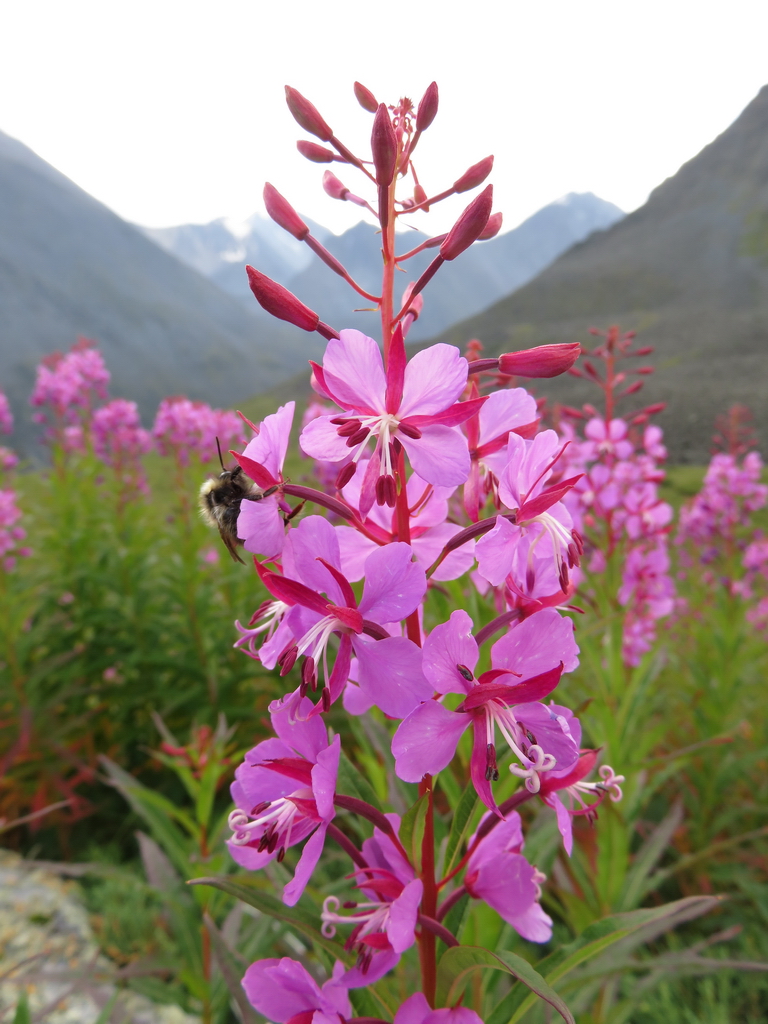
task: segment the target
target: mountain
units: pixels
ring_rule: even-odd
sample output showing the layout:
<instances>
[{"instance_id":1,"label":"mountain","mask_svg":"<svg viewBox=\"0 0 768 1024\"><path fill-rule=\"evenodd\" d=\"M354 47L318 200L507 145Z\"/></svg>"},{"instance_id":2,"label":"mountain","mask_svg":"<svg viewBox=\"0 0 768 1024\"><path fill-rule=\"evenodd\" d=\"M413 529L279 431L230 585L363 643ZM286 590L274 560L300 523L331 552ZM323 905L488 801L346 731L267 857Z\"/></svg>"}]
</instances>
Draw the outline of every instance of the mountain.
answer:
<instances>
[{"instance_id":1,"label":"mountain","mask_svg":"<svg viewBox=\"0 0 768 1024\"><path fill-rule=\"evenodd\" d=\"M623 329L638 329L641 344L654 345L656 370L635 405L666 400L669 406L661 418L673 461L706 462L715 416L737 402L751 406L763 451L768 452L768 129L768 89L767 85L727 130L650 194L647 203L605 232L595 234L567 252L529 284L481 313L453 326L435 339L463 346L470 337L481 338L487 354L542 343L579 340L592 345L586 328L619 323ZM596 400L596 389L585 382L567 376L536 386L539 392L572 405Z\"/></svg>"},{"instance_id":2,"label":"mountain","mask_svg":"<svg viewBox=\"0 0 768 1024\"><path fill-rule=\"evenodd\" d=\"M593 232L607 228L623 216L621 209L591 194L570 194L537 212L517 228L469 250L454 263L443 267L426 294L424 312L409 334L410 340L424 338L479 310L526 283L564 251ZM338 327L354 327L377 334L377 317L369 313L351 313L352 308L367 305L350 287L310 253L308 247L298 242L271 221L256 215L239 231L222 219L207 225L188 225L175 228L147 230L151 237L234 295L252 302L241 267L245 261L287 286L331 325ZM376 295L381 276L380 244L374 227L362 221L338 237L308 221L314 233L366 291ZM399 275L400 292L423 271L436 253L429 249L403 264L408 273ZM402 254L416 247L428 237L414 230L400 232L398 250Z\"/></svg>"},{"instance_id":3,"label":"mountain","mask_svg":"<svg viewBox=\"0 0 768 1024\"><path fill-rule=\"evenodd\" d=\"M139 228L153 241L211 280L224 290L244 301L250 310L254 302L244 271L244 264L251 264L273 279L285 285L315 259L309 249L286 232L267 216L255 214L242 223L224 217L202 225L192 224L166 228ZM332 233L310 220L305 219L313 234L323 243Z\"/></svg>"},{"instance_id":4,"label":"mountain","mask_svg":"<svg viewBox=\"0 0 768 1024\"><path fill-rule=\"evenodd\" d=\"M17 141L0 132L0 388L9 395L23 437L30 411L27 402L33 384L35 365L47 352L68 349L80 334L97 340L112 374L112 393L137 400L146 419L164 395L181 393L216 404L229 404L270 386L300 369L308 354L322 352L322 340L276 322L261 311L254 300L252 311L195 271L167 253Z\"/></svg>"}]
</instances>

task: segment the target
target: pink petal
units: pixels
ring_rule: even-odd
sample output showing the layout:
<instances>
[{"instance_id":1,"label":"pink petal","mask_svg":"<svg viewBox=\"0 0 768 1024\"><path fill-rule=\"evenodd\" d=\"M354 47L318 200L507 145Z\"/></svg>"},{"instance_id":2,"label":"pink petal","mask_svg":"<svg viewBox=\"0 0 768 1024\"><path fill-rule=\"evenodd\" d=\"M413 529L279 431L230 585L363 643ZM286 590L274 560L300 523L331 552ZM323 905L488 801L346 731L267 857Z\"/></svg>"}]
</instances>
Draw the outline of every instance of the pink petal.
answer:
<instances>
[{"instance_id":1,"label":"pink petal","mask_svg":"<svg viewBox=\"0 0 768 1024\"><path fill-rule=\"evenodd\" d=\"M364 973L356 966L344 974L343 982L348 988L367 987L373 984L390 971L400 961L400 955L391 949L383 949L375 952L368 970Z\"/></svg>"},{"instance_id":2,"label":"pink petal","mask_svg":"<svg viewBox=\"0 0 768 1024\"><path fill-rule=\"evenodd\" d=\"M485 901L506 921L516 927L518 922L537 901L538 887L535 881L536 874L534 868L523 855L512 853L503 853L493 860L481 865L471 883L471 890L472 895Z\"/></svg>"},{"instance_id":3,"label":"pink petal","mask_svg":"<svg viewBox=\"0 0 768 1024\"><path fill-rule=\"evenodd\" d=\"M277 479L281 472L288 446L295 408L295 402L291 401L280 407L277 412L266 417L260 426L260 433L251 440L246 447L243 454L263 466Z\"/></svg>"},{"instance_id":4,"label":"pink petal","mask_svg":"<svg viewBox=\"0 0 768 1024\"><path fill-rule=\"evenodd\" d=\"M394 1018L394 1024L422 1024L425 1019L432 1011L423 993L417 992L408 998L399 1008Z\"/></svg>"},{"instance_id":5,"label":"pink petal","mask_svg":"<svg viewBox=\"0 0 768 1024\"><path fill-rule=\"evenodd\" d=\"M323 821L304 846L300 859L297 865L294 877L284 888L282 898L285 905L293 906L297 903L310 879L322 853L324 846L327 824Z\"/></svg>"},{"instance_id":6,"label":"pink petal","mask_svg":"<svg viewBox=\"0 0 768 1024\"><path fill-rule=\"evenodd\" d=\"M412 538L412 547L419 563L427 569L433 564L447 542L463 529L460 525L452 523L444 523L426 531L423 535ZM475 541L469 541L453 551L444 559L432 575L434 581L448 581L457 579L473 567L475 560Z\"/></svg>"},{"instance_id":7,"label":"pink petal","mask_svg":"<svg viewBox=\"0 0 768 1024\"><path fill-rule=\"evenodd\" d=\"M312 702L307 698L303 698L296 708L285 706L271 713L272 726L282 742L309 761L316 762L320 753L328 749L327 729L321 720L307 720L306 716L312 707ZM291 753L286 755L268 755L273 757L278 756L295 756ZM250 761L250 754L246 757Z\"/></svg>"},{"instance_id":8,"label":"pink petal","mask_svg":"<svg viewBox=\"0 0 768 1024\"><path fill-rule=\"evenodd\" d=\"M473 747L470 759L470 777L478 795L487 808L501 817L493 793L490 781L486 778L487 760L487 738L484 718L473 718Z\"/></svg>"},{"instance_id":9,"label":"pink petal","mask_svg":"<svg viewBox=\"0 0 768 1024\"><path fill-rule=\"evenodd\" d=\"M413 642L403 637L391 637L377 642L355 637L352 642L358 661L359 684L363 694L386 714L396 718L404 718L423 701L429 701L433 693L433 688L424 677L421 668L421 652Z\"/></svg>"},{"instance_id":10,"label":"pink petal","mask_svg":"<svg viewBox=\"0 0 768 1024\"><path fill-rule=\"evenodd\" d=\"M271 1020L281 1024L297 1014L316 1009L321 1002L321 992L315 981L301 964L289 958L259 960L248 968L242 981L247 996L253 1007Z\"/></svg>"},{"instance_id":11,"label":"pink petal","mask_svg":"<svg viewBox=\"0 0 768 1024\"><path fill-rule=\"evenodd\" d=\"M301 451L308 456L317 460L335 463L341 462L349 456L350 450L346 443L346 438L338 436L337 427L329 421L335 417L327 416L320 416L308 423L302 431L299 441Z\"/></svg>"},{"instance_id":12,"label":"pink petal","mask_svg":"<svg viewBox=\"0 0 768 1024\"><path fill-rule=\"evenodd\" d=\"M334 604L344 604L341 588L332 575L319 559L323 559L336 568L340 568L341 562L338 539L336 531L329 521L321 516L314 515L303 518L297 527L291 528L286 539L286 546L289 550L293 572L296 579L311 589L325 593Z\"/></svg>"},{"instance_id":13,"label":"pink petal","mask_svg":"<svg viewBox=\"0 0 768 1024\"><path fill-rule=\"evenodd\" d=\"M312 788L318 812L325 821L330 821L335 814L333 801L334 797L340 757L340 736L337 734L329 746L317 755L317 762L312 771Z\"/></svg>"},{"instance_id":14,"label":"pink petal","mask_svg":"<svg viewBox=\"0 0 768 1024\"><path fill-rule=\"evenodd\" d=\"M423 427L421 439L413 439L401 434L397 435L405 447L413 470L425 480L432 484L453 487L460 485L467 479L470 469L470 459L466 439L458 429L439 425Z\"/></svg>"},{"instance_id":15,"label":"pink petal","mask_svg":"<svg viewBox=\"0 0 768 1024\"><path fill-rule=\"evenodd\" d=\"M456 1007L454 1008L444 1008L432 1011L424 1018L422 1024L485 1024L475 1011L465 1007Z\"/></svg>"},{"instance_id":16,"label":"pink petal","mask_svg":"<svg viewBox=\"0 0 768 1024\"><path fill-rule=\"evenodd\" d=\"M469 874L479 870L482 866L491 862L508 852L519 853L524 843L520 815L513 810L504 820L498 822L492 830L480 842L468 861L467 870ZM480 825L493 815L487 813L481 820ZM470 841L472 847L474 840L474 835Z\"/></svg>"},{"instance_id":17,"label":"pink petal","mask_svg":"<svg viewBox=\"0 0 768 1024\"><path fill-rule=\"evenodd\" d=\"M392 742L392 752L396 760L396 774L406 782L419 782L426 773L435 774L447 767L454 755L460 737L471 723L471 716L453 712L433 700L429 700L413 711L397 729Z\"/></svg>"},{"instance_id":18,"label":"pink petal","mask_svg":"<svg viewBox=\"0 0 768 1024\"><path fill-rule=\"evenodd\" d=\"M384 413L385 409L384 402L386 387L386 381L381 353L377 343L357 330L348 329L340 331L340 339L329 340L323 360L323 368L326 383L332 392L335 400L343 408L370 414Z\"/></svg>"},{"instance_id":19,"label":"pink petal","mask_svg":"<svg viewBox=\"0 0 768 1024\"><path fill-rule=\"evenodd\" d=\"M572 817L568 810L556 792L547 797L546 802L553 807L556 813L557 825L562 838L565 850L569 857L572 855L573 843L573 836Z\"/></svg>"},{"instance_id":20,"label":"pink petal","mask_svg":"<svg viewBox=\"0 0 768 1024\"><path fill-rule=\"evenodd\" d=\"M567 722L550 707L538 702L532 702L517 705L514 712L518 722L535 736L537 743L545 752L554 756L556 760L555 770L562 771L571 768L579 760L579 750L570 733Z\"/></svg>"},{"instance_id":21,"label":"pink petal","mask_svg":"<svg viewBox=\"0 0 768 1024\"><path fill-rule=\"evenodd\" d=\"M401 895L392 902L390 910L390 920L386 930L388 938L395 952L402 953L413 945L415 941L415 928L419 908L423 894L423 884L420 879L415 879L406 885Z\"/></svg>"},{"instance_id":22,"label":"pink petal","mask_svg":"<svg viewBox=\"0 0 768 1024\"><path fill-rule=\"evenodd\" d=\"M470 688L470 682L466 680L458 670L457 665L465 666L472 673L479 659L478 645L472 635L473 621L464 610L455 610L448 621L437 626L432 630L423 647L423 671L425 676L437 692L442 694L452 692L466 694Z\"/></svg>"},{"instance_id":23,"label":"pink petal","mask_svg":"<svg viewBox=\"0 0 768 1024\"><path fill-rule=\"evenodd\" d=\"M536 419L537 413L536 401L523 387L492 392L479 414L480 436L480 445L486 444L501 435L517 427L526 425Z\"/></svg>"},{"instance_id":24,"label":"pink petal","mask_svg":"<svg viewBox=\"0 0 768 1024\"><path fill-rule=\"evenodd\" d=\"M426 591L426 577L424 568L412 560L413 553L409 545L400 542L376 548L365 562L365 584L359 608L364 617L380 623L397 621L410 615L420 603Z\"/></svg>"},{"instance_id":25,"label":"pink petal","mask_svg":"<svg viewBox=\"0 0 768 1024\"><path fill-rule=\"evenodd\" d=\"M491 531L483 536L476 542L475 551L478 563L478 573L494 586L499 586L511 571L514 563L515 548L520 543L521 529L498 515L495 525Z\"/></svg>"},{"instance_id":26,"label":"pink petal","mask_svg":"<svg viewBox=\"0 0 768 1024\"><path fill-rule=\"evenodd\" d=\"M377 544L354 528L339 526L336 530L339 546L342 573L352 582L362 579L365 573L365 563L368 557L378 546Z\"/></svg>"},{"instance_id":27,"label":"pink petal","mask_svg":"<svg viewBox=\"0 0 768 1024\"><path fill-rule=\"evenodd\" d=\"M402 419L412 415L427 415L441 412L456 402L466 387L468 364L456 347L443 344L437 344L419 352L412 358L406 367L402 401L397 418Z\"/></svg>"},{"instance_id":28,"label":"pink petal","mask_svg":"<svg viewBox=\"0 0 768 1024\"><path fill-rule=\"evenodd\" d=\"M579 649L574 639L574 627L571 619L561 615L554 609L547 608L540 611L512 627L491 649L491 661L494 669L505 668L519 674L518 678L524 680L543 673L563 663L564 671L573 671L579 664L578 657Z\"/></svg>"},{"instance_id":29,"label":"pink petal","mask_svg":"<svg viewBox=\"0 0 768 1024\"><path fill-rule=\"evenodd\" d=\"M285 526L279 508L276 496L272 495L259 501L242 500L237 521L237 535L243 542L246 550L270 560L280 555L283 549L285 533Z\"/></svg>"},{"instance_id":30,"label":"pink petal","mask_svg":"<svg viewBox=\"0 0 768 1024\"><path fill-rule=\"evenodd\" d=\"M552 920L537 902L531 905L528 910L510 922L517 932L525 939L532 942L543 943L550 941L552 934Z\"/></svg>"}]
</instances>

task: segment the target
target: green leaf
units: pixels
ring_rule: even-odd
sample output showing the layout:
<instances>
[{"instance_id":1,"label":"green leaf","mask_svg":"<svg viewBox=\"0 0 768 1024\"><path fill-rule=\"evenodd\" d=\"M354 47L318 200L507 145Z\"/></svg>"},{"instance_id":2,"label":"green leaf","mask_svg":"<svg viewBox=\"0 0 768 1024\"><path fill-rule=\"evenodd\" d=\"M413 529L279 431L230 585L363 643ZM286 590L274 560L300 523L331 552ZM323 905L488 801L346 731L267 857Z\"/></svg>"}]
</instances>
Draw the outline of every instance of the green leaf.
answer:
<instances>
[{"instance_id":1,"label":"green leaf","mask_svg":"<svg viewBox=\"0 0 768 1024\"><path fill-rule=\"evenodd\" d=\"M108 1024L114 1007L120 994L120 990L116 990L112 995L99 1014L93 1024Z\"/></svg>"},{"instance_id":2,"label":"green leaf","mask_svg":"<svg viewBox=\"0 0 768 1024\"><path fill-rule=\"evenodd\" d=\"M448 875L453 868L459 852L467 834L474 811L477 805L478 798L473 784L470 782L463 792L453 815L446 851L444 874Z\"/></svg>"},{"instance_id":3,"label":"green leaf","mask_svg":"<svg viewBox=\"0 0 768 1024\"><path fill-rule=\"evenodd\" d=\"M684 921L705 913L719 902L717 897L700 896L683 899L658 908L637 910L610 916L588 926L580 936L571 943L561 947L536 964L536 968L549 984L555 985L582 964L597 957L622 940L630 940L624 944L631 947L672 929ZM534 1004L535 998L520 990L513 990L495 1007L485 1024L516 1024ZM613 969L611 962L603 958L603 971L610 974Z\"/></svg>"},{"instance_id":4,"label":"green leaf","mask_svg":"<svg viewBox=\"0 0 768 1024\"><path fill-rule=\"evenodd\" d=\"M418 873L421 864L422 844L424 835L429 793L425 793L411 806L402 818L399 833L400 840Z\"/></svg>"},{"instance_id":5,"label":"green leaf","mask_svg":"<svg viewBox=\"0 0 768 1024\"><path fill-rule=\"evenodd\" d=\"M31 1024L31 1016L26 992L22 992L21 996L17 1005L13 1020L13 1024Z\"/></svg>"},{"instance_id":6,"label":"green leaf","mask_svg":"<svg viewBox=\"0 0 768 1024\"><path fill-rule=\"evenodd\" d=\"M247 876L220 877L191 878L188 885L208 885L229 894L273 918L290 924L317 945L330 953L339 960L351 967L355 958L345 951L342 945L324 937L316 926L317 916L297 906L287 907L281 901L257 888Z\"/></svg>"},{"instance_id":7,"label":"green leaf","mask_svg":"<svg viewBox=\"0 0 768 1024\"><path fill-rule=\"evenodd\" d=\"M244 972L244 966L232 951L221 933L207 912L204 916L204 924L209 933L211 938L214 955L228 990L239 1011L244 1024L258 1024L259 1016L255 1011L248 1000L240 982Z\"/></svg>"},{"instance_id":8,"label":"green leaf","mask_svg":"<svg viewBox=\"0 0 768 1024\"><path fill-rule=\"evenodd\" d=\"M355 797L368 803L376 809L381 811L381 805L374 791L361 771L353 765L344 752L341 752L337 782L337 791L345 795Z\"/></svg>"},{"instance_id":9,"label":"green leaf","mask_svg":"<svg viewBox=\"0 0 768 1024\"><path fill-rule=\"evenodd\" d=\"M684 814L682 804L679 800L673 806L669 813L654 829L643 844L634 859L633 865L627 875L620 905L621 909L629 910L641 902L647 890L647 879L666 850L675 832L682 822Z\"/></svg>"},{"instance_id":10,"label":"green leaf","mask_svg":"<svg viewBox=\"0 0 768 1024\"><path fill-rule=\"evenodd\" d=\"M526 960L508 951L492 952L481 947L471 946L458 946L446 951L439 962L437 980L437 998L439 1006L453 1006L461 995L469 975L477 969L488 969L501 970L515 978L539 997L551 1005L568 1024L575 1024L574 1018L561 998L544 978Z\"/></svg>"}]
</instances>

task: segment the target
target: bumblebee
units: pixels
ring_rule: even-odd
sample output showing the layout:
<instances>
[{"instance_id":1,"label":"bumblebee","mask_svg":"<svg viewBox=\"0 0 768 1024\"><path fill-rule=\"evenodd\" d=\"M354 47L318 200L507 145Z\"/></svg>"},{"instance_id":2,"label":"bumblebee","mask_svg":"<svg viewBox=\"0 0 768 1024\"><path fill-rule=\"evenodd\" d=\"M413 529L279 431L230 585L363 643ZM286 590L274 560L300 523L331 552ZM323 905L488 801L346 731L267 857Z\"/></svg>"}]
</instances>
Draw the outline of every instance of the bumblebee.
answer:
<instances>
[{"instance_id":1,"label":"bumblebee","mask_svg":"<svg viewBox=\"0 0 768 1024\"><path fill-rule=\"evenodd\" d=\"M245 564L237 552L237 547L243 543L237 536L237 522L242 500L259 501L277 491L277 486L263 490L250 480L239 465L231 470L225 470L219 447L219 458L223 469L217 479L209 479L203 482L199 494L199 505L201 516L208 525L216 527L233 560Z\"/></svg>"}]
</instances>

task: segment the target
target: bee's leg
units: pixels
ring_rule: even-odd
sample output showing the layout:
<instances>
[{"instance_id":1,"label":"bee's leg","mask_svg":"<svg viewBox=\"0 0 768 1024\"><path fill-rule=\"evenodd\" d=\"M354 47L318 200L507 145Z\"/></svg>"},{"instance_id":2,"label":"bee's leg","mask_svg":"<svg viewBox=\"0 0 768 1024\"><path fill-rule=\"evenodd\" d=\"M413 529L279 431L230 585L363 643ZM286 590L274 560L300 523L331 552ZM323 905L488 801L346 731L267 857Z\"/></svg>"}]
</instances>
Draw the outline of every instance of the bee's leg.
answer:
<instances>
[{"instance_id":1,"label":"bee's leg","mask_svg":"<svg viewBox=\"0 0 768 1024\"><path fill-rule=\"evenodd\" d=\"M283 513L285 523L287 524L289 522L297 515L301 512L306 502L302 501L301 503L294 508L288 513Z\"/></svg>"}]
</instances>

